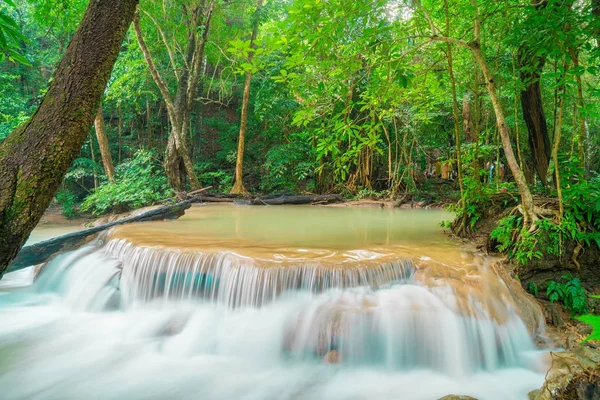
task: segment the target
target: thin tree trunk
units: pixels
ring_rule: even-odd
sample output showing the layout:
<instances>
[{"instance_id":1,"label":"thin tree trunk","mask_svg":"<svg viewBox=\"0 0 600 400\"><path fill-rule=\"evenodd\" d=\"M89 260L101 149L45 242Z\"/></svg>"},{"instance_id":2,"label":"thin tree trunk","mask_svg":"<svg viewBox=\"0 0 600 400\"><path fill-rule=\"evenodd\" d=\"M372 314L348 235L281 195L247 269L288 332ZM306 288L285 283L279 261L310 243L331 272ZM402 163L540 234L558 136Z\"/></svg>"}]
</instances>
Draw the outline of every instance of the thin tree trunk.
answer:
<instances>
[{"instance_id":1,"label":"thin tree trunk","mask_svg":"<svg viewBox=\"0 0 600 400\"><path fill-rule=\"evenodd\" d=\"M453 60L452 45L448 42L446 42L447 48L447 61L448 71L451 83L453 108L453 114L455 137L456 154L459 186L461 197L461 199L464 199L464 193L462 169L461 148L459 113L459 109L456 90L456 82L453 69ZM450 30L449 11L448 0L444 0L444 4L446 25L446 35L449 36ZM466 206L466 203L462 203Z\"/></svg>"},{"instance_id":2,"label":"thin tree trunk","mask_svg":"<svg viewBox=\"0 0 600 400\"><path fill-rule=\"evenodd\" d=\"M152 148L153 144L152 143L152 136L151 115L151 111L150 102L148 98L146 98L146 122L147 126L148 142L148 148Z\"/></svg>"},{"instance_id":3,"label":"thin tree trunk","mask_svg":"<svg viewBox=\"0 0 600 400\"><path fill-rule=\"evenodd\" d=\"M78 30L71 41L55 73L49 88L37 110L29 121L12 132L0 145L0 278L10 260L14 258L42 216L59 187L67 170L79 152L96 116L99 103L138 2L137 0L95 0L90 2Z\"/></svg>"},{"instance_id":4,"label":"thin tree trunk","mask_svg":"<svg viewBox=\"0 0 600 400\"><path fill-rule=\"evenodd\" d=\"M506 123L503 109L500 100L497 95L494 80L490 72L486 61L478 45L471 48L473 54L483 72L490 97L496 116L497 123L507 162L520 192L523 209L524 222L524 226L527 226L535 220L535 209L532 195L527 184L525 177L515 157L510 140L510 135Z\"/></svg>"},{"instance_id":5,"label":"thin tree trunk","mask_svg":"<svg viewBox=\"0 0 600 400\"><path fill-rule=\"evenodd\" d=\"M235 177L235 182L230 192L238 194L247 192L243 184L243 162L245 146L245 137L247 122L248 105L250 93L250 87L252 75L250 72L247 72L244 87L242 105L240 127L236 162Z\"/></svg>"},{"instance_id":6,"label":"thin tree trunk","mask_svg":"<svg viewBox=\"0 0 600 400\"><path fill-rule=\"evenodd\" d=\"M123 119L121 106L118 106L118 163L120 164L122 160L122 144L123 124Z\"/></svg>"},{"instance_id":7,"label":"thin tree trunk","mask_svg":"<svg viewBox=\"0 0 600 400\"><path fill-rule=\"evenodd\" d=\"M560 225L564 212L563 200L558 158L558 154L560 146L561 137L563 122L564 108L564 104L566 93L566 87L563 85L561 89L563 93L559 95L559 99L557 121L555 127L555 134L552 155L554 163L556 185L559 204L559 210L558 221ZM568 66L566 60L564 63L564 73L566 74Z\"/></svg>"},{"instance_id":8,"label":"thin tree trunk","mask_svg":"<svg viewBox=\"0 0 600 400\"><path fill-rule=\"evenodd\" d=\"M469 96L466 92L463 97L462 110L463 126L463 130L465 135L465 139L470 142L474 142L474 129Z\"/></svg>"},{"instance_id":9,"label":"thin tree trunk","mask_svg":"<svg viewBox=\"0 0 600 400\"><path fill-rule=\"evenodd\" d=\"M99 106L95 121L95 129L100 151L103 164L105 172L109 181L114 181L115 175L113 163L108 140L106 133L104 120L102 110L102 105Z\"/></svg>"},{"instance_id":10,"label":"thin tree trunk","mask_svg":"<svg viewBox=\"0 0 600 400\"><path fill-rule=\"evenodd\" d=\"M89 135L90 152L91 158L94 166L93 171L93 175L94 189L97 189L98 185L98 182L96 170L96 161L93 143L93 139L91 133L91 131Z\"/></svg>"},{"instance_id":11,"label":"thin tree trunk","mask_svg":"<svg viewBox=\"0 0 600 400\"><path fill-rule=\"evenodd\" d=\"M533 197L530 191L523 173L515 157L510 138L509 130L506 125L505 117L501 102L497 92L494 78L490 71L486 60L481 51L481 20L477 0L471 0L471 4L475 12L473 27L474 40L470 42L454 38L440 36L439 31L427 13L418 0L414 0L418 7L423 11L432 31L431 39L441 41L447 42L461 46L470 50L482 71L493 108L495 113L497 126L501 139L508 164L520 192L524 217L523 226L530 227L537 218L533 201Z\"/></svg>"},{"instance_id":12,"label":"thin tree trunk","mask_svg":"<svg viewBox=\"0 0 600 400\"><path fill-rule=\"evenodd\" d=\"M577 86L577 103L576 114L579 121L578 152L580 164L584 169L587 176L589 173L589 163L586 157L585 149L589 140L586 136L587 131L586 128L586 119L584 113L584 109L585 105L584 100L582 79L580 73L575 75ZM575 49L570 49L569 51L571 59L574 68L579 67L579 57Z\"/></svg>"},{"instance_id":13,"label":"thin tree trunk","mask_svg":"<svg viewBox=\"0 0 600 400\"><path fill-rule=\"evenodd\" d=\"M247 125L250 90L252 75L251 71L247 71L246 74L243 94L241 115L236 164L235 175L235 181L230 193L237 193L235 194L247 193L243 183L243 162L245 146L245 137ZM252 49L248 56L247 61L250 65L254 56L255 43L258 32L259 24L259 14L263 4L263 0L257 0L257 7L254 16L253 28L250 40L250 46Z\"/></svg>"},{"instance_id":14,"label":"thin tree trunk","mask_svg":"<svg viewBox=\"0 0 600 400\"><path fill-rule=\"evenodd\" d=\"M600 0L592 0L592 14L594 15L595 19L596 28L595 31L596 39L598 47L600 47Z\"/></svg>"}]
</instances>

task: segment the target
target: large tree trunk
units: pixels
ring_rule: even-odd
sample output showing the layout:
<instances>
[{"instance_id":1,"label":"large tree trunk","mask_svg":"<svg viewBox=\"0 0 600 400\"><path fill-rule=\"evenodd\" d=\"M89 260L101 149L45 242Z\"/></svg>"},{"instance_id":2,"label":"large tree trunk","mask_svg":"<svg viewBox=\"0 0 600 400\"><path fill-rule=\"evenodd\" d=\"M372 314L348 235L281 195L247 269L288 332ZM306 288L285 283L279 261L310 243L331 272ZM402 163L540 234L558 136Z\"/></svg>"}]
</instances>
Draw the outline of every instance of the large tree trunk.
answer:
<instances>
[{"instance_id":1,"label":"large tree trunk","mask_svg":"<svg viewBox=\"0 0 600 400\"><path fill-rule=\"evenodd\" d=\"M170 187L175 191L177 197L181 195L179 194L186 192L186 179L185 164L180 152L177 149L176 141L175 137L181 133L177 132L172 132L176 129L172 126L172 130L168 140L164 163L165 170L168 178Z\"/></svg>"},{"instance_id":2,"label":"large tree trunk","mask_svg":"<svg viewBox=\"0 0 600 400\"><path fill-rule=\"evenodd\" d=\"M39 107L29 121L11 133L0 145L0 278L10 260L14 258L42 216L60 185L67 170L79 152L97 113L99 103L126 32L132 19L138 0L95 0L90 2L81 24L69 45L57 69L51 84Z\"/></svg>"},{"instance_id":3,"label":"large tree trunk","mask_svg":"<svg viewBox=\"0 0 600 400\"><path fill-rule=\"evenodd\" d=\"M547 174L551 153L551 149L546 118L543 106L540 83L540 74L545 63L543 58L531 55L531 51L523 47L519 51L518 59L521 70L520 76L522 81L525 85L525 89L521 93L521 103L523 112L523 116L528 130L528 135L529 145L531 150L536 171L543 185L547 186Z\"/></svg>"},{"instance_id":4,"label":"large tree trunk","mask_svg":"<svg viewBox=\"0 0 600 400\"><path fill-rule=\"evenodd\" d=\"M104 119L102 111L102 105L100 105L94 122L96 134L101 154L104 169L109 181L114 181L115 173L110 150L108 139L106 133Z\"/></svg>"},{"instance_id":5,"label":"large tree trunk","mask_svg":"<svg viewBox=\"0 0 600 400\"><path fill-rule=\"evenodd\" d=\"M134 27L140 48L153 79L160 91L167 108L167 112L171 125L171 132L165 155L165 168L171 188L177 193L186 192L185 181L187 177L192 190L200 188L200 184L194 171L193 164L188 146L186 133L189 127L193 102L202 63L215 0L203 0L191 7L183 7L184 12L190 17L187 29L187 43L184 55L183 69L179 71L175 64L174 57L170 44L160 30L160 26L150 15L146 13L157 26L166 49L169 54L174 75L177 80L177 89L174 97L170 92L165 80L161 77L143 37L138 14L134 17Z\"/></svg>"}]
</instances>

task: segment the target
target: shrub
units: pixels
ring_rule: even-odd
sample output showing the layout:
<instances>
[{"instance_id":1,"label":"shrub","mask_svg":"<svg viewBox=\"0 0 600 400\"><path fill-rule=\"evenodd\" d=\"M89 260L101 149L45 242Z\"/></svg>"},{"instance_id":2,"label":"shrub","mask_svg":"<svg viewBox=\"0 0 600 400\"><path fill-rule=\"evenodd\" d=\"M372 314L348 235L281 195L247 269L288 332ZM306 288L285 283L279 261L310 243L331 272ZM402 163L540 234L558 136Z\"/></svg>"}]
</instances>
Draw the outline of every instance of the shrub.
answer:
<instances>
[{"instance_id":1,"label":"shrub","mask_svg":"<svg viewBox=\"0 0 600 400\"><path fill-rule=\"evenodd\" d=\"M587 295L581 284L579 279L567 274L560 278L564 281L560 283L552 280L548 285L546 293L548 298L551 302L559 301L570 311L571 315L580 315L588 312L587 299Z\"/></svg>"},{"instance_id":2,"label":"shrub","mask_svg":"<svg viewBox=\"0 0 600 400\"><path fill-rule=\"evenodd\" d=\"M72 191L64 190L57 193L56 198L57 202L61 205L62 209L62 214L68 219L76 218L78 216L78 212L76 208L77 197Z\"/></svg>"},{"instance_id":3,"label":"shrub","mask_svg":"<svg viewBox=\"0 0 600 400\"><path fill-rule=\"evenodd\" d=\"M171 191L168 185L168 181L161 165L153 151L139 150L133 158L122 163L116 168L116 178L114 182L106 182L99 187L89 196L85 199L81 206L81 210L90 211L96 215L102 214L111 211L121 212L153 204L158 201L171 196Z\"/></svg>"}]
</instances>

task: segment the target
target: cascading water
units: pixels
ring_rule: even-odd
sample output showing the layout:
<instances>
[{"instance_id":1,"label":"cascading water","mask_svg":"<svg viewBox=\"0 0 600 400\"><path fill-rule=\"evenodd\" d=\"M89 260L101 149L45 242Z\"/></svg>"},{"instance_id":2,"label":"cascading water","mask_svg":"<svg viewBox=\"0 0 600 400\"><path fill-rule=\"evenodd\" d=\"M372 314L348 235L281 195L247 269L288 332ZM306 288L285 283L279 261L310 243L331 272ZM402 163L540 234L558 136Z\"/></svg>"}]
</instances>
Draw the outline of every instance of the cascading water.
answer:
<instances>
[{"instance_id":1,"label":"cascading water","mask_svg":"<svg viewBox=\"0 0 600 400\"><path fill-rule=\"evenodd\" d=\"M179 220L122 227L75 251L60 255L47 264L32 287L0 295L0 385L3 399L63 399L67 398L136 399L194 398L211 399L435 399L451 393L469 395L482 399L522 399L543 382L544 353L533 345L534 337L544 332L536 305L486 259L469 256L446 244L435 227L440 215L392 211L307 208L202 207Z\"/></svg>"}]
</instances>

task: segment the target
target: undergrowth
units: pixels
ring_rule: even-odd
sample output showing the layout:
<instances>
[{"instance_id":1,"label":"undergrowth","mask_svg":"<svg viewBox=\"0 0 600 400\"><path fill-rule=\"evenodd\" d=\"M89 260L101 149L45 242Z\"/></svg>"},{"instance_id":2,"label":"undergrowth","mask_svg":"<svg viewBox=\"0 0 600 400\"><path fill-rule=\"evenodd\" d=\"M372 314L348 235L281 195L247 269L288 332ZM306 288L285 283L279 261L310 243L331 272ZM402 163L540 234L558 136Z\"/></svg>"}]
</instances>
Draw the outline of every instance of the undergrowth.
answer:
<instances>
[{"instance_id":1,"label":"undergrowth","mask_svg":"<svg viewBox=\"0 0 600 400\"><path fill-rule=\"evenodd\" d=\"M551 281L547 288L546 295L551 302L558 302L562 303L572 316L585 314L589 311L587 303L587 295L579 279L568 274L561 277L562 282Z\"/></svg>"}]
</instances>

